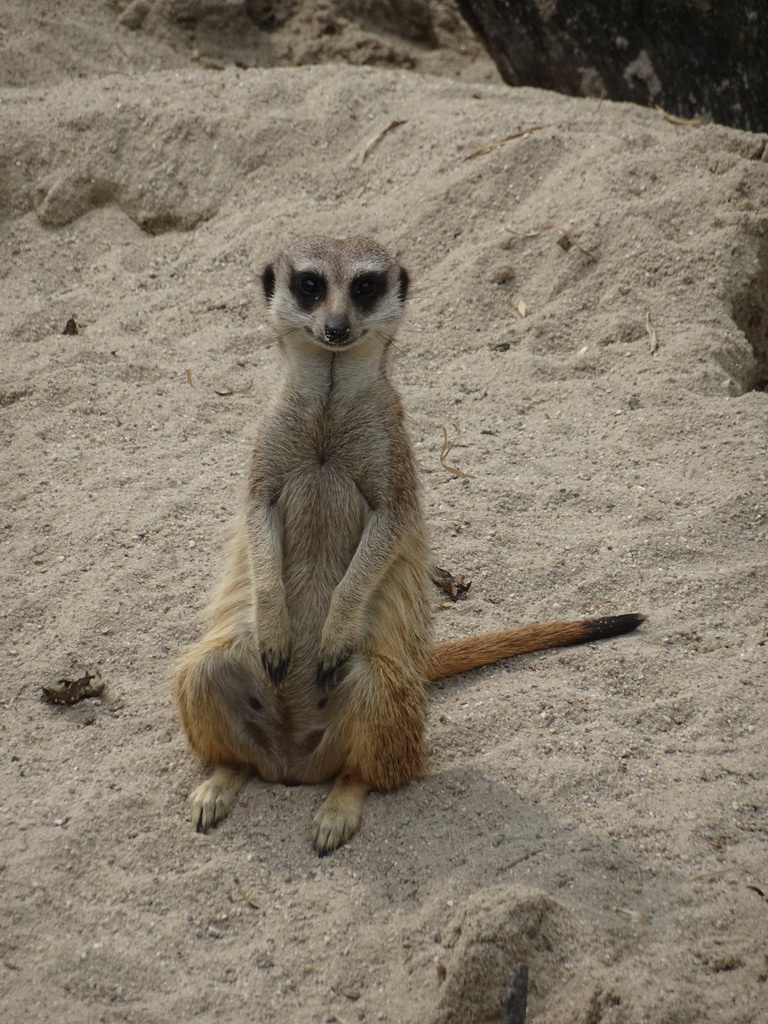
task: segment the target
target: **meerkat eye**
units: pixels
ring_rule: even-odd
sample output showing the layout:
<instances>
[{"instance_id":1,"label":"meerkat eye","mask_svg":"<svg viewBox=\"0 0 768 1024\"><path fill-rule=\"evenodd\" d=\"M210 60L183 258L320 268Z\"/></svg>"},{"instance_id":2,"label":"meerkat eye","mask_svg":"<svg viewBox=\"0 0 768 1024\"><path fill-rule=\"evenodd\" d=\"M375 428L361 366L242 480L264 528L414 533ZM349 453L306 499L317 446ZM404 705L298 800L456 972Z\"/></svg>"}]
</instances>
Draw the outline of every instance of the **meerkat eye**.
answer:
<instances>
[{"instance_id":1,"label":"meerkat eye","mask_svg":"<svg viewBox=\"0 0 768 1024\"><path fill-rule=\"evenodd\" d=\"M299 286L303 294L308 295L314 295L319 293L322 288L318 279L312 276L307 275L299 279Z\"/></svg>"},{"instance_id":2,"label":"meerkat eye","mask_svg":"<svg viewBox=\"0 0 768 1024\"><path fill-rule=\"evenodd\" d=\"M312 299L319 299L324 293L325 288L323 278L316 274L307 272L296 275L295 280L295 287L301 296Z\"/></svg>"},{"instance_id":3,"label":"meerkat eye","mask_svg":"<svg viewBox=\"0 0 768 1024\"><path fill-rule=\"evenodd\" d=\"M359 297L370 297L376 292L376 281L369 277L364 277L356 281L354 285L354 294Z\"/></svg>"},{"instance_id":4,"label":"meerkat eye","mask_svg":"<svg viewBox=\"0 0 768 1024\"><path fill-rule=\"evenodd\" d=\"M353 281L351 287L351 294L352 298L357 300L364 304L370 304L378 298L385 286L385 275L373 274L366 274L356 277Z\"/></svg>"}]
</instances>

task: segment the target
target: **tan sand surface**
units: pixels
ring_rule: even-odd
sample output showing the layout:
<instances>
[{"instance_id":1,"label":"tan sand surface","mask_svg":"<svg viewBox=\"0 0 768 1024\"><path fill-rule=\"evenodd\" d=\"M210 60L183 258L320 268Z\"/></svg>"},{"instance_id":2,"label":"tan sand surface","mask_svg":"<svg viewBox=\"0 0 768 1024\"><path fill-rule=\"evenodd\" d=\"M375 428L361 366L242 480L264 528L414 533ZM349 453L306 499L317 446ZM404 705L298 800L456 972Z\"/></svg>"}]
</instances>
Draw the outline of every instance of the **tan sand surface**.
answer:
<instances>
[{"instance_id":1,"label":"tan sand surface","mask_svg":"<svg viewBox=\"0 0 768 1024\"><path fill-rule=\"evenodd\" d=\"M766 730L768 395L768 138L710 125L676 126L656 111L494 84L488 65L436 47L411 69L351 65L238 67L224 45L217 54L119 22L126 5L14 3L0 13L0 55L8 56L0 96L0 396L2 519L2 731L0 1005L8 1022L478 1024L499 1019L503 991L518 964L529 966L528 1020L537 1024L756 1024L768 1021L768 839ZM418 453L437 563L473 579L466 598L446 608L435 590L436 634L442 639L527 621L644 611L649 621L633 636L495 665L433 687L428 737L433 773L398 792L369 796L361 833L329 859L312 855L308 822L328 788L249 784L226 822L206 837L193 832L184 800L207 770L188 753L166 687L174 655L196 636L241 485L261 406L279 373L257 278L265 261L291 237L315 233L372 235L396 252L412 274L412 301L393 361ZM99 669L104 693L68 707L41 702L41 686L80 670Z\"/></svg>"}]
</instances>

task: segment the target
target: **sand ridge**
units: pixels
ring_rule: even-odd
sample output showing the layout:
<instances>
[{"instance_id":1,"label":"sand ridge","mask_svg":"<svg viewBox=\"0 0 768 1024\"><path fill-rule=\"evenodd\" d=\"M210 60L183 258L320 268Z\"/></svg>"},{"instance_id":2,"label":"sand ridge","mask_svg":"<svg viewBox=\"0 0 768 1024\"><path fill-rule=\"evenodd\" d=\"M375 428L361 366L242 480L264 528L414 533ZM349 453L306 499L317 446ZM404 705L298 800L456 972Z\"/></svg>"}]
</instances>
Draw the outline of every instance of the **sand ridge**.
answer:
<instances>
[{"instance_id":1,"label":"sand ridge","mask_svg":"<svg viewBox=\"0 0 768 1024\"><path fill-rule=\"evenodd\" d=\"M206 67L168 48L166 65L117 74L79 68L47 85L44 76L0 90L0 307L3 530L2 661L3 806L0 857L6 909L0 988L10 1019L75 1021L470 1022L498 1020L504 988L518 963L528 965L530 1021L766 1022L766 488L768 344L768 138L714 126L674 126L653 110L384 67ZM227 822L207 837L193 833L184 800L206 771L187 751L166 688L173 656L195 636L239 494L262 399L279 373L257 280L264 262L289 238L309 232L370 234L395 251L412 274L412 300L393 363L418 453L437 562L473 579L466 598L447 608L434 592L440 639L535 619L642 611L649 621L630 638L527 657L437 685L430 694L431 776L398 792L370 796L361 833L323 862L312 855L307 824L327 788L248 785ZM69 707L40 702L41 684L88 665L100 668L105 693Z\"/></svg>"}]
</instances>

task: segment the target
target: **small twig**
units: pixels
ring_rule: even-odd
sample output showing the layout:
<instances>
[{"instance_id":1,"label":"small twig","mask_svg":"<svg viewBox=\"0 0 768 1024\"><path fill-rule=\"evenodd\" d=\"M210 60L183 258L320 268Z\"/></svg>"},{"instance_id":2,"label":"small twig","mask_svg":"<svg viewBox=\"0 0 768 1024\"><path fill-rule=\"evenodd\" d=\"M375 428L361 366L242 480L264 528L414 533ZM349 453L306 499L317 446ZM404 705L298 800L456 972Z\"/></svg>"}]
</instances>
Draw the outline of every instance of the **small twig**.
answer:
<instances>
[{"instance_id":1,"label":"small twig","mask_svg":"<svg viewBox=\"0 0 768 1024\"><path fill-rule=\"evenodd\" d=\"M701 120L697 118L685 119L670 114L659 105L655 104L655 110L662 114L665 120L674 125L687 126L697 126L701 124Z\"/></svg>"},{"instance_id":2,"label":"small twig","mask_svg":"<svg viewBox=\"0 0 768 1024\"><path fill-rule=\"evenodd\" d=\"M254 902L245 892L241 887L238 887L238 893L247 904L254 909L260 909L260 905Z\"/></svg>"},{"instance_id":3,"label":"small twig","mask_svg":"<svg viewBox=\"0 0 768 1024\"><path fill-rule=\"evenodd\" d=\"M618 907L614 907L614 911L626 916L635 924L641 924L648 923L649 917L645 912L633 910L628 908Z\"/></svg>"},{"instance_id":4,"label":"small twig","mask_svg":"<svg viewBox=\"0 0 768 1024\"><path fill-rule=\"evenodd\" d=\"M239 878L237 876L233 876L234 885L237 887L236 891L247 904L254 909L261 909L259 904L255 903L246 893L240 884ZM235 902L231 892L228 894L231 902Z\"/></svg>"},{"instance_id":5,"label":"small twig","mask_svg":"<svg viewBox=\"0 0 768 1024\"><path fill-rule=\"evenodd\" d=\"M223 384L214 388L214 393L220 397L238 394L250 394L252 390L252 387L244 388L232 388L225 384Z\"/></svg>"},{"instance_id":6,"label":"small twig","mask_svg":"<svg viewBox=\"0 0 768 1024\"><path fill-rule=\"evenodd\" d=\"M646 316L646 321L645 328L650 340L650 353L653 354L658 350L658 340L656 331L651 322L650 315L647 311Z\"/></svg>"},{"instance_id":7,"label":"small twig","mask_svg":"<svg viewBox=\"0 0 768 1024\"><path fill-rule=\"evenodd\" d=\"M537 848L522 855L499 869L500 872L509 870L523 862L540 853L542 848Z\"/></svg>"},{"instance_id":8,"label":"small twig","mask_svg":"<svg viewBox=\"0 0 768 1024\"><path fill-rule=\"evenodd\" d=\"M474 159L491 151L509 142L526 136L534 132L550 127L549 125L538 125L510 135L500 140L490 143L467 156L463 159L466 161Z\"/></svg>"},{"instance_id":9,"label":"small twig","mask_svg":"<svg viewBox=\"0 0 768 1024\"><path fill-rule=\"evenodd\" d=\"M444 441L440 456L440 462L442 467L453 475L457 477L468 479L475 479L472 475L462 471L455 467L448 465L445 461L445 459L453 448L453 442L449 442L446 428L443 426Z\"/></svg>"},{"instance_id":10,"label":"small twig","mask_svg":"<svg viewBox=\"0 0 768 1024\"><path fill-rule=\"evenodd\" d=\"M187 382L189 386L194 386L193 378L191 369L187 367L186 374Z\"/></svg>"},{"instance_id":11,"label":"small twig","mask_svg":"<svg viewBox=\"0 0 768 1024\"><path fill-rule=\"evenodd\" d=\"M403 124L408 122L405 120L393 120L392 122L366 144L361 161L365 161L370 154L386 134Z\"/></svg>"}]
</instances>

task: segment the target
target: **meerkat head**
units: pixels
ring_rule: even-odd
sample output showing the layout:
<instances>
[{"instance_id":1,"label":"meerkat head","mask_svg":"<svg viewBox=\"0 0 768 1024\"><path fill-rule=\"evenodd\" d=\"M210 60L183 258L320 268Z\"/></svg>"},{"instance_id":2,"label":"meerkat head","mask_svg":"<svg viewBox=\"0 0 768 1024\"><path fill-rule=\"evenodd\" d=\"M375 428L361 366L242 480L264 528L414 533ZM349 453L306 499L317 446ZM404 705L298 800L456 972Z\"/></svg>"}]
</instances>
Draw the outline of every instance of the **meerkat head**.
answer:
<instances>
[{"instance_id":1,"label":"meerkat head","mask_svg":"<svg viewBox=\"0 0 768 1024\"><path fill-rule=\"evenodd\" d=\"M365 338L376 338L385 344L391 340L402 318L409 280L408 275L393 256L372 240L358 237L339 239L313 235L296 242L284 251L264 269L262 276L263 287L270 313L281 337L298 334L327 350L337 351L350 348Z\"/></svg>"}]
</instances>

